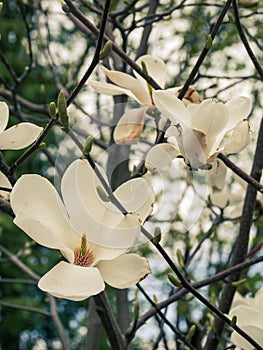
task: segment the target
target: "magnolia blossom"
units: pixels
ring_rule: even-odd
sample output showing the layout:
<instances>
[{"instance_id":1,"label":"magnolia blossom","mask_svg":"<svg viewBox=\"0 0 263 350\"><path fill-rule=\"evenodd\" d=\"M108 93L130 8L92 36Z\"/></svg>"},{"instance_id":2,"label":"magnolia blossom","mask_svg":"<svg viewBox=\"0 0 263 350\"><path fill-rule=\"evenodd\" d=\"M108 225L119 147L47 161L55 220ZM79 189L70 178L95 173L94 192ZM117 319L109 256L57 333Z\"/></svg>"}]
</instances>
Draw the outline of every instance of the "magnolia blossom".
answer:
<instances>
[{"instance_id":1,"label":"magnolia blossom","mask_svg":"<svg viewBox=\"0 0 263 350\"><path fill-rule=\"evenodd\" d=\"M139 137L143 128L144 121L146 113L149 107L153 105L152 94L153 88L135 71L133 72L135 77L125 73L107 69L103 66L103 70L107 77L115 84L95 81L89 81L89 85L93 87L96 92L108 95L118 95L125 94L138 102L143 107L126 111L119 121L114 132L114 139L116 143L135 143ZM137 65L141 66L143 61L147 70L148 75L152 77L159 85L162 89L165 87L166 75L166 68L165 63L160 59L147 54L139 58L136 62ZM200 97L194 89L190 87L185 95L184 102L187 103L191 102L200 103ZM180 91L180 87L168 89L166 90L177 95Z\"/></svg>"},{"instance_id":2,"label":"magnolia blossom","mask_svg":"<svg viewBox=\"0 0 263 350\"><path fill-rule=\"evenodd\" d=\"M210 200L213 205L218 207L222 209L226 209L225 211L230 218L239 218L242 214L243 207L245 195L246 194L247 184L244 180L237 176L234 177L235 181L233 189L225 188L222 191L210 193ZM258 192L257 197L257 201L258 207L263 207L263 194Z\"/></svg>"},{"instance_id":3,"label":"magnolia blossom","mask_svg":"<svg viewBox=\"0 0 263 350\"><path fill-rule=\"evenodd\" d=\"M263 346L263 317L262 319L263 311L263 286L256 294L254 298L252 297L243 297L237 292L235 296L233 302L232 307L229 313L229 317L237 316L237 325L255 340L259 345ZM231 341L237 346L244 350L253 350L254 348L252 345L236 332L234 331L231 336Z\"/></svg>"},{"instance_id":4,"label":"magnolia blossom","mask_svg":"<svg viewBox=\"0 0 263 350\"><path fill-rule=\"evenodd\" d=\"M27 122L20 123L9 128L5 130L8 123L9 117L9 110L7 104L4 102L0 102L0 150L16 150L24 148L28 146L34 142L37 138L42 130L42 128L31 123Z\"/></svg>"},{"instance_id":5,"label":"magnolia blossom","mask_svg":"<svg viewBox=\"0 0 263 350\"><path fill-rule=\"evenodd\" d=\"M42 128L31 123L27 122L20 123L9 128L5 130L7 126L9 118L9 110L8 105L4 102L0 102L0 150L17 150L22 149L28 146L34 142L42 131ZM0 187L3 187L11 189L12 187L7 177L0 171ZM0 195L5 198L9 198L9 193L5 191L0 191Z\"/></svg>"},{"instance_id":6,"label":"magnolia blossom","mask_svg":"<svg viewBox=\"0 0 263 350\"><path fill-rule=\"evenodd\" d=\"M145 178L132 179L120 186L114 193L117 198L130 214L124 215L103 194L101 184L87 160L75 160L67 169L62 179L61 184L62 201L55 189L47 179L38 175L23 175L16 183L11 194L10 202L15 215L14 223L24 231L39 244L52 249L59 249L67 261L61 261L41 278L38 284L39 288L57 297L73 300L82 300L105 289L105 283L117 288L126 288L135 284L150 273L148 261L136 254L125 254L134 245L140 232L140 225L147 217L151 213L154 200L154 194L152 188ZM99 168L106 182L106 174Z\"/></svg>"},{"instance_id":7,"label":"magnolia blossom","mask_svg":"<svg viewBox=\"0 0 263 350\"><path fill-rule=\"evenodd\" d=\"M165 148L168 161L174 155L176 156L180 154L184 157L186 163L195 169L204 167L213 168L215 177L220 173L219 182L222 184L225 174L224 166L220 162L215 160L219 152L227 154L239 152L246 147L250 139L250 129L247 117L251 110L251 103L249 98L245 97L240 97L234 98L225 104L211 99L204 100L199 104L188 104L187 106L173 94L168 91L158 91L153 91L153 99L156 106L162 115L170 119L172 124L165 133L168 138L169 147L161 144L151 149L146 158L146 167L151 170L158 169L160 161L164 165L163 158L158 157L157 152L160 154L160 149ZM224 146L221 146L221 142L226 135L228 135L228 140ZM214 183L215 187L221 187Z\"/></svg>"}]
</instances>

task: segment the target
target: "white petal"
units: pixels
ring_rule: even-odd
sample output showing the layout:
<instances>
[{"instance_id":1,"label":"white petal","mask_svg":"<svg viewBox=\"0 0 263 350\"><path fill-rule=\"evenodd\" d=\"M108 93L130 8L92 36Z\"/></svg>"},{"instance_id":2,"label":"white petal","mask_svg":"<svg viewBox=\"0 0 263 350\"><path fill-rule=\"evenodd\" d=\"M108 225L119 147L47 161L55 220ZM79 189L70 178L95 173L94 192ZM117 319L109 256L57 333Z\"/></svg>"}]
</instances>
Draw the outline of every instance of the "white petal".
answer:
<instances>
[{"instance_id":1,"label":"white petal","mask_svg":"<svg viewBox=\"0 0 263 350\"><path fill-rule=\"evenodd\" d=\"M31 123L20 123L0 133L0 149L10 149L15 150L24 148L28 146L34 142L37 138L43 129L43 128L35 125Z\"/></svg>"},{"instance_id":2,"label":"white petal","mask_svg":"<svg viewBox=\"0 0 263 350\"><path fill-rule=\"evenodd\" d=\"M130 287L134 285L147 276L151 271L149 265L148 260L136 254L125 254L120 256L113 260L107 261L101 261L97 266L100 271L105 282L113 287L121 289Z\"/></svg>"},{"instance_id":3,"label":"white petal","mask_svg":"<svg viewBox=\"0 0 263 350\"><path fill-rule=\"evenodd\" d=\"M143 129L145 116L147 108L137 108L131 109L126 111L120 119L118 123L115 128L113 137L117 144L133 144L137 143Z\"/></svg>"},{"instance_id":4,"label":"white petal","mask_svg":"<svg viewBox=\"0 0 263 350\"><path fill-rule=\"evenodd\" d=\"M168 91L156 90L158 91L153 91L153 100L156 107L161 113L164 116L168 118L173 122L175 123L175 124L179 122L188 126L190 126L190 115L187 110L187 109L182 101L177 98L174 94Z\"/></svg>"},{"instance_id":5,"label":"white petal","mask_svg":"<svg viewBox=\"0 0 263 350\"><path fill-rule=\"evenodd\" d=\"M12 189L12 186L8 178L0 171L0 187L2 187ZM4 191L0 191L0 196L6 199L9 199L10 195L10 192Z\"/></svg>"},{"instance_id":6,"label":"white petal","mask_svg":"<svg viewBox=\"0 0 263 350\"><path fill-rule=\"evenodd\" d=\"M137 100L136 96L129 90L122 88L113 84L95 81L88 81L88 85L89 85L98 93L99 93L112 96L125 94Z\"/></svg>"},{"instance_id":7,"label":"white petal","mask_svg":"<svg viewBox=\"0 0 263 350\"><path fill-rule=\"evenodd\" d=\"M146 156L145 163L145 167L152 172L158 170L160 171L171 163L173 159L177 157L180 153L179 149L174 145L169 143L164 143L156 145L150 149Z\"/></svg>"},{"instance_id":8,"label":"white petal","mask_svg":"<svg viewBox=\"0 0 263 350\"><path fill-rule=\"evenodd\" d=\"M210 193L210 197L212 204L221 208L228 206L226 205L231 206L235 205L235 206L241 202L242 202L243 198L244 198L243 194L237 193L233 193L229 191L223 191L219 192L215 192L211 194Z\"/></svg>"},{"instance_id":9,"label":"white petal","mask_svg":"<svg viewBox=\"0 0 263 350\"><path fill-rule=\"evenodd\" d=\"M239 122L243 119L247 118L252 108L252 103L250 99L250 98L242 96L238 97L236 97L232 99L225 104L229 111L229 121L226 128L226 131L229 131L233 129L237 124Z\"/></svg>"},{"instance_id":10,"label":"white petal","mask_svg":"<svg viewBox=\"0 0 263 350\"><path fill-rule=\"evenodd\" d=\"M91 296L99 293L105 289L105 285L103 281L102 277L98 269L93 267L84 267L71 264L62 261L54 267L48 272L39 280L38 287L42 290L56 297L61 298L67 299L75 301L80 301L85 299Z\"/></svg>"},{"instance_id":11,"label":"white petal","mask_svg":"<svg viewBox=\"0 0 263 350\"><path fill-rule=\"evenodd\" d=\"M151 214L153 208L153 204L155 199L155 194L152 187L150 183L147 179L143 178L136 178L128 181L124 183L116 189L114 193L117 198L124 206L128 211L138 214L141 221L144 222L147 217Z\"/></svg>"},{"instance_id":12,"label":"white petal","mask_svg":"<svg viewBox=\"0 0 263 350\"><path fill-rule=\"evenodd\" d=\"M212 164L212 169L208 171L209 178L212 188L219 190L222 190L224 186L225 182L226 172L226 167L222 161L218 159Z\"/></svg>"},{"instance_id":13,"label":"white petal","mask_svg":"<svg viewBox=\"0 0 263 350\"><path fill-rule=\"evenodd\" d=\"M140 223L136 214L131 214L124 216L112 203L104 202L99 196L97 190L97 186L102 186L94 171L86 160L75 160L68 168L63 176L61 186L63 198L70 217L71 222L73 226L81 235L86 234L89 241L103 247L121 249L125 250L134 243L140 230ZM104 178L106 176L100 167L98 167Z\"/></svg>"},{"instance_id":14,"label":"white petal","mask_svg":"<svg viewBox=\"0 0 263 350\"><path fill-rule=\"evenodd\" d=\"M262 315L262 313L260 309L260 305L255 305L253 302L253 298L249 298L252 303L252 305L237 305L233 308L231 308L229 315L231 319L235 314L237 317L237 323L241 328L245 325L258 326L262 325L262 329L263 328Z\"/></svg>"},{"instance_id":15,"label":"white petal","mask_svg":"<svg viewBox=\"0 0 263 350\"><path fill-rule=\"evenodd\" d=\"M147 86L142 85L140 81L133 77L128 74L121 72L112 70L108 70L104 66L103 69L107 77L113 82L117 85L131 91L135 96L138 101L142 104L146 104L151 105L151 99L148 91Z\"/></svg>"},{"instance_id":16,"label":"white petal","mask_svg":"<svg viewBox=\"0 0 263 350\"><path fill-rule=\"evenodd\" d=\"M222 138L222 136L219 138L220 133L223 131L227 124L229 119L229 115L228 110L223 103L212 100L204 100L199 106L199 108L193 114L191 118L191 126L193 129L197 129L203 132L207 137L207 153L214 153L216 150Z\"/></svg>"},{"instance_id":17,"label":"white petal","mask_svg":"<svg viewBox=\"0 0 263 350\"><path fill-rule=\"evenodd\" d=\"M6 127L8 123L9 115L9 110L8 105L4 102L0 102L0 132L2 132Z\"/></svg>"},{"instance_id":18,"label":"white petal","mask_svg":"<svg viewBox=\"0 0 263 350\"><path fill-rule=\"evenodd\" d=\"M10 199L11 206L16 216L15 222L19 227L24 228L29 235L40 244L48 247L61 249L59 245L55 245L51 242L60 242L73 250L79 243L79 236L72 230L68 221L67 214L61 200L58 195L55 189L47 179L38 175L23 175L17 182L14 187L11 194ZM30 229L30 221L33 226ZM46 235L43 233L46 229Z\"/></svg>"},{"instance_id":19,"label":"white petal","mask_svg":"<svg viewBox=\"0 0 263 350\"><path fill-rule=\"evenodd\" d=\"M258 326L244 325L241 328L256 341L259 345L263 346L263 329L262 324ZM231 336L231 341L237 346L245 350L254 350L254 346L252 345L236 332L234 331Z\"/></svg>"},{"instance_id":20,"label":"white petal","mask_svg":"<svg viewBox=\"0 0 263 350\"><path fill-rule=\"evenodd\" d=\"M145 63L148 74L159 84L162 89L164 88L166 80L166 66L164 62L160 59L152 56L150 55L144 55L139 58L136 62L142 69L141 63L142 61ZM146 82L135 70L134 73L135 77L140 80L146 84Z\"/></svg>"},{"instance_id":21,"label":"white petal","mask_svg":"<svg viewBox=\"0 0 263 350\"><path fill-rule=\"evenodd\" d=\"M249 144L250 140L250 133L251 135L249 123L247 119L244 119L237 124L232 133L229 140L224 148L224 153L228 154L233 153L237 153L241 151Z\"/></svg>"}]
</instances>

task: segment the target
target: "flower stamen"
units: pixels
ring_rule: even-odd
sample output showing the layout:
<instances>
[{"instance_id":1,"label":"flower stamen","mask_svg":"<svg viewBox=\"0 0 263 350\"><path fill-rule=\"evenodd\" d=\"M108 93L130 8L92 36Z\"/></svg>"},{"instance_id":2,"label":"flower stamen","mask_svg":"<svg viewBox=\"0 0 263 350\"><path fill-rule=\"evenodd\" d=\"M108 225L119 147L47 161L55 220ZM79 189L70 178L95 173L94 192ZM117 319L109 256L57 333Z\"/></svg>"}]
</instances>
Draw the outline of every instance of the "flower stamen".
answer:
<instances>
[{"instance_id":1,"label":"flower stamen","mask_svg":"<svg viewBox=\"0 0 263 350\"><path fill-rule=\"evenodd\" d=\"M88 245L86 235L83 235L81 239L81 243L80 247L75 248L74 251L74 264L77 265L84 267L87 267L92 265L95 260L95 255L92 249L88 247Z\"/></svg>"}]
</instances>

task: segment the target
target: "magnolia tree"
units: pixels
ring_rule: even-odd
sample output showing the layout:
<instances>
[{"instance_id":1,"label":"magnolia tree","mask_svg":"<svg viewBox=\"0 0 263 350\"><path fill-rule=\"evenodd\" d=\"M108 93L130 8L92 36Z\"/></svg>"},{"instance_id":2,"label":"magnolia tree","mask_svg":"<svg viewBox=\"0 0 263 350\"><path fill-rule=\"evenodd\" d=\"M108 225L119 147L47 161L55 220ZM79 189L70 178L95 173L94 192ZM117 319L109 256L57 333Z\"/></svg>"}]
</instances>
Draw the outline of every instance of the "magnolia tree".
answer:
<instances>
[{"instance_id":1,"label":"magnolia tree","mask_svg":"<svg viewBox=\"0 0 263 350\"><path fill-rule=\"evenodd\" d=\"M263 208L261 175L263 159L262 86L262 19L263 9L261 0L226 0L211 2L183 0L84 1L8 0L1 2L0 130L1 288L1 345L3 349L86 349L178 349L239 349L250 350L263 348L263 283L262 266Z\"/></svg>"}]
</instances>

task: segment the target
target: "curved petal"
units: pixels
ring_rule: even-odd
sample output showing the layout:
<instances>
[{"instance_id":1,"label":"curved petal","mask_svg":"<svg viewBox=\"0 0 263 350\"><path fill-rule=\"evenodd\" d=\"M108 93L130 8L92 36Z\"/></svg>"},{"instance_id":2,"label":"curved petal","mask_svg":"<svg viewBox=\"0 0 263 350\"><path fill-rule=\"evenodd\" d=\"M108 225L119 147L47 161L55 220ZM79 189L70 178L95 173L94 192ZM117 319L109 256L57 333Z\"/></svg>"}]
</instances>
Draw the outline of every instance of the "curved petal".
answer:
<instances>
[{"instance_id":1,"label":"curved petal","mask_svg":"<svg viewBox=\"0 0 263 350\"><path fill-rule=\"evenodd\" d=\"M7 189L12 189L12 186L8 178L0 171L0 187L9 188ZM0 196L6 199L9 199L10 195L10 192L6 191L0 191Z\"/></svg>"},{"instance_id":2,"label":"curved petal","mask_svg":"<svg viewBox=\"0 0 263 350\"><path fill-rule=\"evenodd\" d=\"M220 192L215 192L210 194L210 197L212 204L221 208L223 208L227 206L227 205L230 206L241 204L239 203L243 201L244 195L239 193L233 193L229 191L224 191Z\"/></svg>"},{"instance_id":3,"label":"curved petal","mask_svg":"<svg viewBox=\"0 0 263 350\"><path fill-rule=\"evenodd\" d=\"M211 154L215 152L220 142L221 142L222 136L219 138L220 133L223 131L227 124L229 119L229 114L228 110L223 103L212 100L204 100L199 106L199 108L192 114L191 121L191 126L193 129L197 129L201 131L207 135L207 153Z\"/></svg>"},{"instance_id":4,"label":"curved petal","mask_svg":"<svg viewBox=\"0 0 263 350\"><path fill-rule=\"evenodd\" d=\"M242 326L245 325L257 326L262 324L262 328L263 328L262 319L262 311L258 308L260 308L260 305L255 305L252 301L252 305L243 305L245 304L237 305L231 309L229 315L232 318L235 314L237 317L237 323L240 327L244 327ZM250 300L254 301L251 297Z\"/></svg>"},{"instance_id":5,"label":"curved petal","mask_svg":"<svg viewBox=\"0 0 263 350\"><path fill-rule=\"evenodd\" d=\"M233 153L237 153L241 151L249 144L250 140L250 135L251 133L249 123L247 119L244 119L237 124L232 133L227 143L224 147L224 153L228 154Z\"/></svg>"},{"instance_id":6,"label":"curved petal","mask_svg":"<svg viewBox=\"0 0 263 350\"><path fill-rule=\"evenodd\" d=\"M240 328L244 331L254 339L259 345L263 346L263 327L258 326L244 325ZM245 350L254 350L254 346L252 345L236 332L234 331L231 336L231 341L237 346Z\"/></svg>"},{"instance_id":7,"label":"curved petal","mask_svg":"<svg viewBox=\"0 0 263 350\"><path fill-rule=\"evenodd\" d=\"M74 262L74 248L80 245L80 238L76 239L75 244L72 242L70 247L64 244L55 230L47 224L47 219L41 221L35 218L33 214L31 217L29 213L24 213L23 211L19 211L14 220L14 223L21 229L31 238L39 244L48 248L53 249L60 249L69 262Z\"/></svg>"},{"instance_id":8,"label":"curved petal","mask_svg":"<svg viewBox=\"0 0 263 350\"><path fill-rule=\"evenodd\" d=\"M138 214L141 221L144 222L147 217L151 214L153 208L153 204L155 199L155 194L152 187L150 183L147 179L143 178L136 178L128 181L124 183L116 189L114 193L116 197L124 206L128 211Z\"/></svg>"},{"instance_id":9,"label":"curved petal","mask_svg":"<svg viewBox=\"0 0 263 350\"><path fill-rule=\"evenodd\" d=\"M140 57L139 58L136 62L142 69L141 64L142 60L144 62L146 66L147 72L160 86L163 89L165 85L166 79L166 66L164 62L160 59L152 56L150 55L144 55ZM135 71L134 70L134 74L138 80L140 80L146 87L146 81Z\"/></svg>"},{"instance_id":10,"label":"curved petal","mask_svg":"<svg viewBox=\"0 0 263 350\"><path fill-rule=\"evenodd\" d=\"M119 144L133 144L137 143L143 129L144 125L144 121L147 108L137 108L131 109L126 111L120 119L118 123L115 128L113 136L116 143Z\"/></svg>"},{"instance_id":11,"label":"curved petal","mask_svg":"<svg viewBox=\"0 0 263 350\"><path fill-rule=\"evenodd\" d=\"M134 285L146 277L151 271L149 265L148 260L136 254L125 254L120 256L113 260L107 261L100 261L97 266L101 273L102 277L105 282L113 287L121 289L130 287Z\"/></svg>"},{"instance_id":12,"label":"curved petal","mask_svg":"<svg viewBox=\"0 0 263 350\"><path fill-rule=\"evenodd\" d=\"M173 159L177 157L180 153L179 149L174 145L169 143L162 143L156 145L149 150L146 156L145 163L145 167L152 172L158 170L160 171L171 163Z\"/></svg>"},{"instance_id":13,"label":"curved petal","mask_svg":"<svg viewBox=\"0 0 263 350\"><path fill-rule=\"evenodd\" d=\"M229 112L229 119L228 123L226 127L226 132L227 132L233 129L237 124L239 122L243 119L247 118L252 108L252 103L250 99L250 98L242 96L238 97L233 98L225 104Z\"/></svg>"},{"instance_id":14,"label":"curved petal","mask_svg":"<svg viewBox=\"0 0 263 350\"><path fill-rule=\"evenodd\" d=\"M35 125L31 123L21 123L14 126L4 131L0 134L0 149L9 149L16 150L24 148L28 146L34 142L37 138L43 129L43 128Z\"/></svg>"},{"instance_id":15,"label":"curved petal","mask_svg":"<svg viewBox=\"0 0 263 350\"><path fill-rule=\"evenodd\" d=\"M86 234L89 241L103 247L121 249L125 250L134 244L140 229L140 223L136 214L123 215L112 203L103 201L98 194L97 187L101 185L100 181L94 171L86 160L76 160L67 169L62 179L61 186L63 198L70 217L70 220L73 226L81 235ZM101 168L96 166L105 180L105 175Z\"/></svg>"},{"instance_id":16,"label":"curved petal","mask_svg":"<svg viewBox=\"0 0 263 350\"><path fill-rule=\"evenodd\" d=\"M61 298L67 299L75 301L80 301L85 299L91 296L99 293L105 289L105 285L103 281L102 277L98 269L94 267L84 267L67 263L62 261L55 266L40 279L38 283L38 287L42 290L56 297Z\"/></svg>"},{"instance_id":17,"label":"curved petal","mask_svg":"<svg viewBox=\"0 0 263 350\"><path fill-rule=\"evenodd\" d=\"M186 126L190 126L190 114L189 114L187 109L182 101L177 98L174 94L168 91L156 90L158 91L153 91L153 100L156 107L161 113L164 116L168 118L173 122L175 123L175 124L179 122L185 124Z\"/></svg>"},{"instance_id":18,"label":"curved petal","mask_svg":"<svg viewBox=\"0 0 263 350\"><path fill-rule=\"evenodd\" d=\"M212 186L212 188L219 190L222 190L224 186L225 182L226 172L226 167L222 161L218 159L212 164L212 168L208 173L210 182Z\"/></svg>"},{"instance_id":19,"label":"curved petal","mask_svg":"<svg viewBox=\"0 0 263 350\"><path fill-rule=\"evenodd\" d=\"M16 183L11 193L10 200L11 206L16 216L15 223L23 229L24 226L27 233L40 244L60 249L60 246L55 246L50 243L53 241L59 242L73 250L78 245L80 237L72 230L68 221L67 214L60 198L55 189L47 179L38 175L23 175ZM33 226L30 230L30 221L37 231L33 232ZM42 233L46 230L46 235Z\"/></svg>"},{"instance_id":20,"label":"curved petal","mask_svg":"<svg viewBox=\"0 0 263 350\"><path fill-rule=\"evenodd\" d=\"M97 93L114 96L116 95L120 95L124 94L131 97L135 99L137 99L135 95L129 90L122 88L113 84L95 81L91 81L88 81L88 85L92 87Z\"/></svg>"},{"instance_id":21,"label":"curved petal","mask_svg":"<svg viewBox=\"0 0 263 350\"><path fill-rule=\"evenodd\" d=\"M131 91L139 102L142 104L146 104L151 105L151 99L148 91L147 86L142 85L140 81L133 77L125 73L117 71L112 70L108 70L104 66L103 69L107 77L113 82L117 85Z\"/></svg>"},{"instance_id":22,"label":"curved petal","mask_svg":"<svg viewBox=\"0 0 263 350\"><path fill-rule=\"evenodd\" d=\"M4 102L0 102L0 132L2 132L6 127L8 123L9 117L9 110L8 105Z\"/></svg>"}]
</instances>

